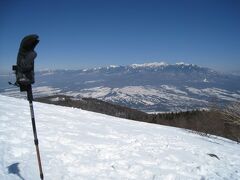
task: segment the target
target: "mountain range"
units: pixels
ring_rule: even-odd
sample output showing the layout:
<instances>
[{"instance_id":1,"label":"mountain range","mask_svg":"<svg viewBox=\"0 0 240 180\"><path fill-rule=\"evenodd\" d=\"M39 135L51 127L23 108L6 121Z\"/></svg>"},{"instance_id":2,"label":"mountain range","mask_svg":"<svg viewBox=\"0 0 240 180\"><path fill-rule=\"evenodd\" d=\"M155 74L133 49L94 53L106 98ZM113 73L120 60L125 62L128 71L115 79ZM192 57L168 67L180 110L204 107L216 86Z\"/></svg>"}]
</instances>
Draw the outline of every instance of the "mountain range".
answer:
<instances>
[{"instance_id":1,"label":"mountain range","mask_svg":"<svg viewBox=\"0 0 240 180\"><path fill-rule=\"evenodd\" d=\"M184 63L168 64L161 62L153 62L155 63L135 64L124 66L111 65L106 67L93 68L77 70L47 70L36 72L36 83L34 87L35 96L39 96L61 94L72 96L79 98L85 97L95 98L147 112L158 112L181 111L196 109L207 108L215 104L225 104L231 102L235 102L240 100L240 76L218 72L209 68ZM15 88L5 88L1 90L1 94L6 94L12 96L19 96ZM0 83L5 82L0 75Z\"/></svg>"}]
</instances>

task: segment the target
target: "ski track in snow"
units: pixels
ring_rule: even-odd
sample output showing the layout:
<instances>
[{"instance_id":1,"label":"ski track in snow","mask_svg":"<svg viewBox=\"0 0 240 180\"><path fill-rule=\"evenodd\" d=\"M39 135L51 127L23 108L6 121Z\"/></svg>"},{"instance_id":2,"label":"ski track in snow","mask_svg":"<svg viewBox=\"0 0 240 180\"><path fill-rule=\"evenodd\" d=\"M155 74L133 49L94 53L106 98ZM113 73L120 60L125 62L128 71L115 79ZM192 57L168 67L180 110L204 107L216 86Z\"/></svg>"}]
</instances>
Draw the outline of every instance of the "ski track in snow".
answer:
<instances>
[{"instance_id":1,"label":"ski track in snow","mask_svg":"<svg viewBox=\"0 0 240 180\"><path fill-rule=\"evenodd\" d=\"M39 103L34 103L39 142L45 179L58 180L70 180L87 179L91 180L100 179L145 179L149 180L172 179L228 179L235 180L240 179L240 145L232 141L222 138L214 136L210 138L197 135L182 129L138 122L122 119L83 110ZM0 180L16 180L21 179L15 174L9 174L7 167L15 163L19 163L20 175L26 180L39 179L38 169L34 144L28 102L25 100L12 98L0 95ZM211 157L207 154L216 154L219 160L215 157Z\"/></svg>"}]
</instances>

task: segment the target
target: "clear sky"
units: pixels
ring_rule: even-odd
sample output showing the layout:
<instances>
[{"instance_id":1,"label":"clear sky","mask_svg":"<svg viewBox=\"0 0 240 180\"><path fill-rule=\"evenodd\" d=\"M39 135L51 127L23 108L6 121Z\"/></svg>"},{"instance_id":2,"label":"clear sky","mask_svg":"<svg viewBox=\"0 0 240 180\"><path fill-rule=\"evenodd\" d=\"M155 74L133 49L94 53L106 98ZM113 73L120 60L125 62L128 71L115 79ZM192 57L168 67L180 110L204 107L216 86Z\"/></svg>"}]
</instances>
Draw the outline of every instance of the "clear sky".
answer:
<instances>
[{"instance_id":1,"label":"clear sky","mask_svg":"<svg viewBox=\"0 0 240 180\"><path fill-rule=\"evenodd\" d=\"M21 39L26 35L34 33L40 35L40 42L36 50L38 54L36 61L36 69L77 69L81 68L103 66L112 64L123 65L135 63L162 61L169 63L173 63L182 61L199 65L213 68L217 70L229 71L240 70L240 0L167 0L163 1L145 0L111 0L107 1L103 0L33 0L29 1L23 0L0 0L0 71L11 70L11 65L16 63L16 59L17 53Z\"/></svg>"}]
</instances>

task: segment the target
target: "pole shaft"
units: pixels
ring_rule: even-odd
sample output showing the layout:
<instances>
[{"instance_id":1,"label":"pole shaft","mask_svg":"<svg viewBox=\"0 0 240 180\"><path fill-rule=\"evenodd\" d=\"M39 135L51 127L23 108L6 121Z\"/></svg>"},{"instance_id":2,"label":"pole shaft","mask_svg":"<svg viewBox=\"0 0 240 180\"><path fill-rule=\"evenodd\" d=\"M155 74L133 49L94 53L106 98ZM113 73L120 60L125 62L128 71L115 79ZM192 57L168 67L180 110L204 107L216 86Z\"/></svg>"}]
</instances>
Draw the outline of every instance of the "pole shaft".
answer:
<instances>
[{"instance_id":1,"label":"pole shaft","mask_svg":"<svg viewBox=\"0 0 240 180\"><path fill-rule=\"evenodd\" d=\"M31 84L29 88L28 86L27 94L30 108L31 116L32 126L34 138L34 142L36 149L38 163L40 175L41 180L43 180L44 179L42 167L40 153L38 143L39 145L38 140L36 127L35 120L33 105L33 101L32 103L33 99L32 90Z\"/></svg>"}]
</instances>

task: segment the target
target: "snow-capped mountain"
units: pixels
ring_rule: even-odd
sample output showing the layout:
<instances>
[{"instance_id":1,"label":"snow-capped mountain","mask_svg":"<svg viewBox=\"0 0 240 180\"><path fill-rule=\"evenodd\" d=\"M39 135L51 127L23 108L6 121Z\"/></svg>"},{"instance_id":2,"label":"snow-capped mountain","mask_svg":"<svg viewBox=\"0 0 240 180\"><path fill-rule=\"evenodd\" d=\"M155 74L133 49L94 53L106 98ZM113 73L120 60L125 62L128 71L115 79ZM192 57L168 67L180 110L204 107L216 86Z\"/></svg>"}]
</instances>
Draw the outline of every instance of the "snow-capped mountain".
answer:
<instances>
[{"instance_id":1,"label":"snow-capped mountain","mask_svg":"<svg viewBox=\"0 0 240 180\"><path fill-rule=\"evenodd\" d=\"M239 169L240 165L240 145L233 141L215 136L205 137L195 134L183 129L132 121L77 109L39 103L34 103L37 128L44 175L46 179L68 180L93 179L99 180L106 179L127 179L131 180L140 179L144 180L163 179L226 179L236 180L240 178L240 173ZM4 180L31 179L39 179L39 175L31 125L29 106L27 100L12 98L0 95L0 179Z\"/></svg>"},{"instance_id":2,"label":"snow-capped mountain","mask_svg":"<svg viewBox=\"0 0 240 180\"><path fill-rule=\"evenodd\" d=\"M141 110L148 112L189 110L196 108L206 108L210 104L231 102L240 100L240 76L228 74L220 73L208 68L202 67L195 65L182 63L170 64L155 62L156 63L135 64L124 66L111 65L111 66L87 69L79 70L67 70L45 71L38 72L36 75L36 82L37 82L35 91L40 91L41 94L53 94L57 92L78 97L92 97ZM16 91L12 90L5 90L1 93L14 95Z\"/></svg>"}]
</instances>

